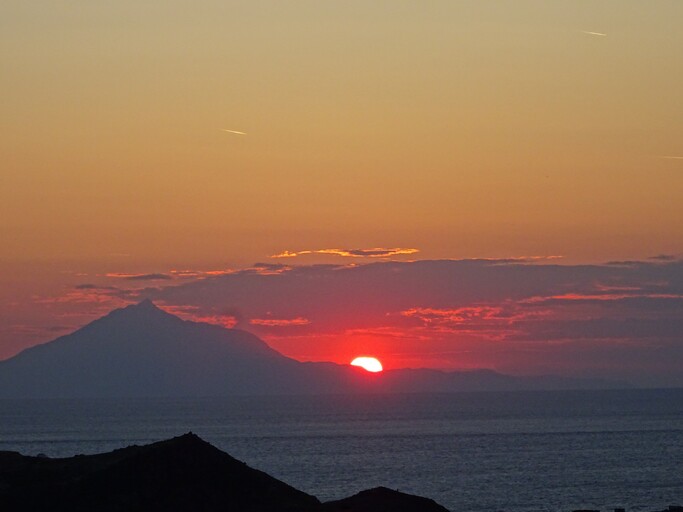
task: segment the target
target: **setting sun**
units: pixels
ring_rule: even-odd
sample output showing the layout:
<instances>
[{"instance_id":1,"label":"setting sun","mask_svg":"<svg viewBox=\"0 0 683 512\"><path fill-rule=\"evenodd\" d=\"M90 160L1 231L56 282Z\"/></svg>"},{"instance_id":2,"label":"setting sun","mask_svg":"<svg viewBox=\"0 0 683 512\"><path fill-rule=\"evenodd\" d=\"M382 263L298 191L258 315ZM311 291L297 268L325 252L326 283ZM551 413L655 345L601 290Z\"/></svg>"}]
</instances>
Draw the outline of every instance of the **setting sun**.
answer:
<instances>
[{"instance_id":1,"label":"setting sun","mask_svg":"<svg viewBox=\"0 0 683 512\"><path fill-rule=\"evenodd\" d=\"M351 363L351 365L361 367L367 371L374 373L384 371L381 362L377 359L373 357L356 357Z\"/></svg>"}]
</instances>

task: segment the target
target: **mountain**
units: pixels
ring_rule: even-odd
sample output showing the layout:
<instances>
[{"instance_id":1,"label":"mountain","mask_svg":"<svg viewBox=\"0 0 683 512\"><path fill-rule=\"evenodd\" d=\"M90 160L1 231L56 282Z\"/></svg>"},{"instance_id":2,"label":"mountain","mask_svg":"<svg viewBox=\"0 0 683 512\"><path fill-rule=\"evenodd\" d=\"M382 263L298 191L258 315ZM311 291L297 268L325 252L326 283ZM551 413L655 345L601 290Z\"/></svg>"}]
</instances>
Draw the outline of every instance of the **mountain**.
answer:
<instances>
[{"instance_id":1,"label":"mountain","mask_svg":"<svg viewBox=\"0 0 683 512\"><path fill-rule=\"evenodd\" d=\"M209 324L185 321L161 310L148 300L116 310L76 331L51 342L30 348L10 359L0 362L0 397L197 396L236 394L295 393L308 389L311 376L324 387L325 377L316 373L335 373L337 365L331 365L327 372L322 368L314 368L284 356L250 333Z\"/></svg>"},{"instance_id":2,"label":"mountain","mask_svg":"<svg viewBox=\"0 0 683 512\"><path fill-rule=\"evenodd\" d=\"M144 446L132 446L104 454L57 459L23 456L14 452L0 452L0 510L23 512L45 510L60 512L112 512L117 511L136 512L213 511L236 510L243 512L312 512L320 510L320 503L317 499L235 459L190 433L179 437Z\"/></svg>"},{"instance_id":3,"label":"mountain","mask_svg":"<svg viewBox=\"0 0 683 512\"><path fill-rule=\"evenodd\" d=\"M0 362L0 398L20 398L155 396L213 396L243 394L314 394L356 392L437 392L496 390L603 388L615 386L605 382L551 377L513 377L486 370L467 372L443 372L435 370L393 370L374 375L355 367L330 363L303 363L280 354L254 335L245 331L183 320L165 312L148 300L116 310L76 331L53 341L27 349L14 357Z\"/></svg>"}]
</instances>

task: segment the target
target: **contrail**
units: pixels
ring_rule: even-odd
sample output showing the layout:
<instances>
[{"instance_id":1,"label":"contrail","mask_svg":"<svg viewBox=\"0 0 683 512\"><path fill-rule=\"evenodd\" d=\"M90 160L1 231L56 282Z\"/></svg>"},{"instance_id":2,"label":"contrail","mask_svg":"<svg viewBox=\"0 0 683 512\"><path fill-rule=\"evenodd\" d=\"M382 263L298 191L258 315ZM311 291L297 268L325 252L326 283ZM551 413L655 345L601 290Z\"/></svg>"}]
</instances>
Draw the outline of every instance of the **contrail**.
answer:
<instances>
[{"instance_id":1,"label":"contrail","mask_svg":"<svg viewBox=\"0 0 683 512\"><path fill-rule=\"evenodd\" d=\"M592 31L586 31L582 30L583 33L586 34L596 36L605 37L608 35L605 33L596 32Z\"/></svg>"},{"instance_id":2,"label":"contrail","mask_svg":"<svg viewBox=\"0 0 683 512\"><path fill-rule=\"evenodd\" d=\"M224 129L222 129L222 131L234 134L242 135L246 135L246 133L244 132L232 130Z\"/></svg>"},{"instance_id":3,"label":"contrail","mask_svg":"<svg viewBox=\"0 0 683 512\"><path fill-rule=\"evenodd\" d=\"M666 159L679 160L683 160L683 156L660 156L657 158Z\"/></svg>"}]
</instances>

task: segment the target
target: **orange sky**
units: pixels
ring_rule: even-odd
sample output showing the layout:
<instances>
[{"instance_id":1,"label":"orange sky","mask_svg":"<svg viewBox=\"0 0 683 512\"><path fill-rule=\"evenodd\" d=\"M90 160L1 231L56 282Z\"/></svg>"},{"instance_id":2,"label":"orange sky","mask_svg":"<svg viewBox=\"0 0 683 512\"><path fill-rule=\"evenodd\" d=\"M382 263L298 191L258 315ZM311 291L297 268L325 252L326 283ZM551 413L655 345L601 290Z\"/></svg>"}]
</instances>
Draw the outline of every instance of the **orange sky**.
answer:
<instances>
[{"instance_id":1,"label":"orange sky","mask_svg":"<svg viewBox=\"0 0 683 512\"><path fill-rule=\"evenodd\" d=\"M6 0L0 6L0 114L0 303L30 310L33 299L62 290L65 272L89 274L163 272L180 268L243 268L281 253L346 248L413 248L415 258L497 258L562 255L567 263L596 262L683 253L683 69L681 65L683 3L667 1L395 1L150 1L40 3ZM14 316L0 321L0 344L10 344ZM321 253L303 256L305 263L335 260Z\"/></svg>"},{"instance_id":2,"label":"orange sky","mask_svg":"<svg viewBox=\"0 0 683 512\"><path fill-rule=\"evenodd\" d=\"M233 261L249 264L275 252L316 247L419 247L425 257L465 257L558 254L585 261L638 256L683 250L683 161L662 156L683 156L683 69L678 64L683 43L683 5L677 2L611 1L569 2L390 1L298 2L77 2L40 4L10 0L0 5L0 57L3 63L0 143L3 165L0 193L0 258L18 260L66 258L105 261L113 254L127 254L137 262Z\"/></svg>"}]
</instances>

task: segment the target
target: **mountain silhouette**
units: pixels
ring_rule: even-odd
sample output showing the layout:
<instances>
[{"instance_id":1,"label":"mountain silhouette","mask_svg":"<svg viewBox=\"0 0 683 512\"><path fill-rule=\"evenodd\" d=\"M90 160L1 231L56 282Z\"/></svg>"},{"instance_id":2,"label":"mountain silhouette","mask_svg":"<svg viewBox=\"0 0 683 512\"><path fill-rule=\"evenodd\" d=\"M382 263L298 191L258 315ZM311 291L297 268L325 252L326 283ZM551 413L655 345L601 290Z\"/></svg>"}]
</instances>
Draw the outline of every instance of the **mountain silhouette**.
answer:
<instances>
[{"instance_id":1,"label":"mountain silhouette","mask_svg":"<svg viewBox=\"0 0 683 512\"><path fill-rule=\"evenodd\" d=\"M323 506L323 512L449 512L446 508L427 498L403 493L383 487L378 487L363 491L353 496L336 501L326 502Z\"/></svg>"},{"instance_id":2,"label":"mountain silhouette","mask_svg":"<svg viewBox=\"0 0 683 512\"><path fill-rule=\"evenodd\" d=\"M362 381L362 370L332 363L303 363L280 354L254 335L240 329L228 329L212 324L185 321L160 309L148 300L116 310L72 333L44 344L32 347L7 360L0 362L0 397L27 397L50 398L146 396L203 396L340 392L355 379Z\"/></svg>"},{"instance_id":3,"label":"mountain silhouette","mask_svg":"<svg viewBox=\"0 0 683 512\"><path fill-rule=\"evenodd\" d=\"M611 383L554 377L513 377L486 370L462 372L446 372L424 369L384 371L380 374L371 374L359 368L331 363L303 363L280 354L254 335L242 330L183 320L162 310L146 299L141 303L116 310L72 333L44 344L32 347L7 360L0 362L0 397L27 397L48 398L140 396L205 396L271 394L314 394L356 392L432 392L533 389L564 389L614 387Z\"/></svg>"},{"instance_id":4,"label":"mountain silhouette","mask_svg":"<svg viewBox=\"0 0 683 512\"><path fill-rule=\"evenodd\" d=\"M103 454L56 459L23 456L15 452L0 452L0 510L23 512L35 511L74 512L136 512L215 511L234 510L244 512L311 512L320 510L320 503L317 499L249 466L212 446L192 433L144 446L131 446Z\"/></svg>"}]
</instances>

